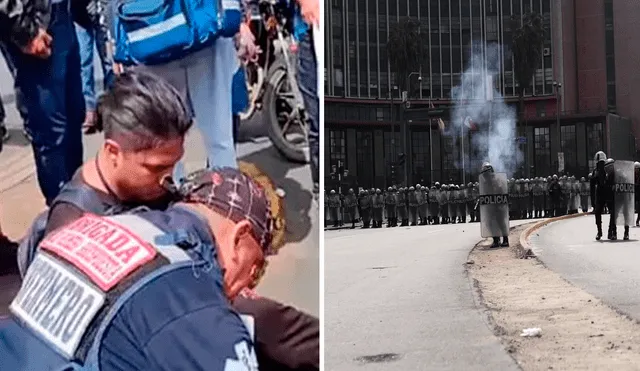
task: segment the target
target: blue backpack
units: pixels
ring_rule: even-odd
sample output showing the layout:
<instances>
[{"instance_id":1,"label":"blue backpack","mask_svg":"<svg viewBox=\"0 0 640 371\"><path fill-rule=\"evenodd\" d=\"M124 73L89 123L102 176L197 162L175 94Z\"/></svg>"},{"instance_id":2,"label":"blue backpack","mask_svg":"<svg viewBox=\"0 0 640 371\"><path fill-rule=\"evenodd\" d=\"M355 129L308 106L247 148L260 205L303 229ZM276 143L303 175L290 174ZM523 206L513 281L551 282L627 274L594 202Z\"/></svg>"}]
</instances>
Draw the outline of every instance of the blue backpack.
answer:
<instances>
[{"instance_id":1,"label":"blue backpack","mask_svg":"<svg viewBox=\"0 0 640 371\"><path fill-rule=\"evenodd\" d=\"M127 66L161 64L181 59L212 44L219 37L232 37L238 32L242 21L241 0L117 0L113 6L112 34L115 40L114 61Z\"/></svg>"}]
</instances>

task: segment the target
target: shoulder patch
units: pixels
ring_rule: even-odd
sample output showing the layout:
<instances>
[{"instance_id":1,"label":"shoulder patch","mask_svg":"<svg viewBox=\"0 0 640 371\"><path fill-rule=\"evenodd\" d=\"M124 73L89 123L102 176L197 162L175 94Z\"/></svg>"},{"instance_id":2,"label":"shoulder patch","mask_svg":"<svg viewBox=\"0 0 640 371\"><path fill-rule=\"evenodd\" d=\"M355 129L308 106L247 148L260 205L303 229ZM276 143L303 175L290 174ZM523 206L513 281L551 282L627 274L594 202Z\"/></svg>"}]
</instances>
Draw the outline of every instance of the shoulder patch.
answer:
<instances>
[{"instance_id":1,"label":"shoulder patch","mask_svg":"<svg viewBox=\"0 0 640 371\"><path fill-rule=\"evenodd\" d=\"M224 371L258 371L258 364L254 348L249 344L245 340L240 342L234 345L235 355L237 359L227 359L225 363Z\"/></svg>"},{"instance_id":2,"label":"shoulder patch","mask_svg":"<svg viewBox=\"0 0 640 371\"><path fill-rule=\"evenodd\" d=\"M30 328L40 337L51 344L64 356L68 359L72 359L89 325L104 304L105 294L93 287L88 280L80 277L70 269L54 259L42 253L38 253L28 270L20 290L10 306L10 311L24 324Z\"/></svg>"},{"instance_id":3,"label":"shoulder patch","mask_svg":"<svg viewBox=\"0 0 640 371\"><path fill-rule=\"evenodd\" d=\"M40 244L40 248L54 253L67 261L85 274L101 289L106 292L135 270L153 259L157 253L155 248L122 225L109 219L87 214L73 223L58 230L43 240Z\"/></svg>"}]
</instances>

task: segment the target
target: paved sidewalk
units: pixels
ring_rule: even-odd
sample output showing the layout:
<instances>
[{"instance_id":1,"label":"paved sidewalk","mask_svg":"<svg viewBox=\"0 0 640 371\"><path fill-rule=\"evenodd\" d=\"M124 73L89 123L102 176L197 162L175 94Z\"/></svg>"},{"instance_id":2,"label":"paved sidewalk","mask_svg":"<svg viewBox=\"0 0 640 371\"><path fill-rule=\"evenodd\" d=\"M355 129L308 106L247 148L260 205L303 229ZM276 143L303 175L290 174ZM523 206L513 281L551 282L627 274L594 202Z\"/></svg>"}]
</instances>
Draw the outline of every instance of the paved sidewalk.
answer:
<instances>
[{"instance_id":1,"label":"paved sidewalk","mask_svg":"<svg viewBox=\"0 0 640 371\"><path fill-rule=\"evenodd\" d=\"M630 241L622 241L623 227L618 227L618 241L606 241L606 234L601 241L595 241L596 229L594 215L580 217L551 223L534 233L530 239L533 251L546 266L559 274L565 279L636 319L640 321L640 297L637 292L640 285L640 270L638 266L640 259L640 228L630 227ZM603 232L606 232L610 216L606 215L603 218Z\"/></svg>"}]
</instances>

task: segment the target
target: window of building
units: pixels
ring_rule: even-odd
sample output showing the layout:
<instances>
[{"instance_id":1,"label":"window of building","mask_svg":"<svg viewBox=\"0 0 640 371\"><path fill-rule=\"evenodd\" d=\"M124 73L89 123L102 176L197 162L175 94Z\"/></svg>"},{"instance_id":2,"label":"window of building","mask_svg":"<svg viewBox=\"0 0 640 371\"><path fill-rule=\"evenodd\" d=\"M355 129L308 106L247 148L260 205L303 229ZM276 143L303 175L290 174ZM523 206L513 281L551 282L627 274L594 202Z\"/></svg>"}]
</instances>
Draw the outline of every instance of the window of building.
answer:
<instances>
[{"instance_id":1,"label":"window of building","mask_svg":"<svg viewBox=\"0 0 640 371\"><path fill-rule=\"evenodd\" d=\"M373 131L356 131L356 157L358 180L358 185L368 189L374 186L374 181L375 177L374 170L375 172L373 150Z\"/></svg>"},{"instance_id":2,"label":"window of building","mask_svg":"<svg viewBox=\"0 0 640 371\"><path fill-rule=\"evenodd\" d=\"M410 184L417 183L426 184L431 182L430 168L429 135L429 131L411 131L411 145L412 167L411 172L412 176Z\"/></svg>"},{"instance_id":3,"label":"window of building","mask_svg":"<svg viewBox=\"0 0 640 371\"><path fill-rule=\"evenodd\" d=\"M458 158L458 151L456 147L454 139L450 137L442 137L442 177L440 180L441 182L450 183L458 183L460 179L460 171L456 167L457 162Z\"/></svg>"},{"instance_id":4,"label":"window of building","mask_svg":"<svg viewBox=\"0 0 640 371\"><path fill-rule=\"evenodd\" d=\"M384 132L384 138L383 136L384 144L384 160L385 164L389 164L394 161L397 156L402 152L402 139L400 131L399 133L400 128L396 125L394 132L388 131ZM393 147L392 143L395 136L395 152L393 151Z\"/></svg>"},{"instance_id":5,"label":"window of building","mask_svg":"<svg viewBox=\"0 0 640 371\"><path fill-rule=\"evenodd\" d=\"M550 148L550 128L534 128L534 174L537 176L549 176L551 173Z\"/></svg>"},{"instance_id":6,"label":"window of building","mask_svg":"<svg viewBox=\"0 0 640 371\"><path fill-rule=\"evenodd\" d=\"M595 165L594 157L596 152L601 151L604 145L603 128L603 123L593 123L591 124L587 124L586 130L587 136L587 157L589 166L589 170L595 169Z\"/></svg>"},{"instance_id":7,"label":"window of building","mask_svg":"<svg viewBox=\"0 0 640 371\"><path fill-rule=\"evenodd\" d=\"M567 125L561 127L561 150L564 154L564 158L565 164L564 163L565 173L571 174L575 174L578 172L577 165L577 152L576 129L576 125Z\"/></svg>"},{"instance_id":8,"label":"window of building","mask_svg":"<svg viewBox=\"0 0 640 371\"><path fill-rule=\"evenodd\" d=\"M333 166L339 167L339 162L344 166L346 163L346 132L343 130L329 130L329 169Z\"/></svg>"}]
</instances>

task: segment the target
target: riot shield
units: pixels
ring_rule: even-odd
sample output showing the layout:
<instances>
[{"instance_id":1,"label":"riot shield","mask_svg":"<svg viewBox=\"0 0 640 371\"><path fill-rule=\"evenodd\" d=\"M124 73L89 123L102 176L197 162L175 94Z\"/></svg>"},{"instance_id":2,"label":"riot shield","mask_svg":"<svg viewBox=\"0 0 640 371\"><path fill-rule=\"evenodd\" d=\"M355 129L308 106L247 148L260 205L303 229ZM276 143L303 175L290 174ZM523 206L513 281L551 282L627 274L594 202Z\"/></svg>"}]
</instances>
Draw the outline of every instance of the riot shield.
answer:
<instances>
[{"instance_id":1,"label":"riot shield","mask_svg":"<svg viewBox=\"0 0 640 371\"><path fill-rule=\"evenodd\" d=\"M583 210L585 212L589 210L590 206L590 183L587 181L583 181L585 182L580 182L580 192L581 206Z\"/></svg>"},{"instance_id":2,"label":"riot shield","mask_svg":"<svg viewBox=\"0 0 640 371\"><path fill-rule=\"evenodd\" d=\"M615 161L614 166L614 212L616 224L622 226L630 226L634 224L634 188L635 184L634 173L634 163L630 161Z\"/></svg>"},{"instance_id":3,"label":"riot shield","mask_svg":"<svg viewBox=\"0 0 640 371\"><path fill-rule=\"evenodd\" d=\"M479 185L480 197L479 201L481 228L481 235L483 238L508 236L509 232L509 214L507 177L505 173L494 173L486 172L479 175Z\"/></svg>"}]
</instances>

